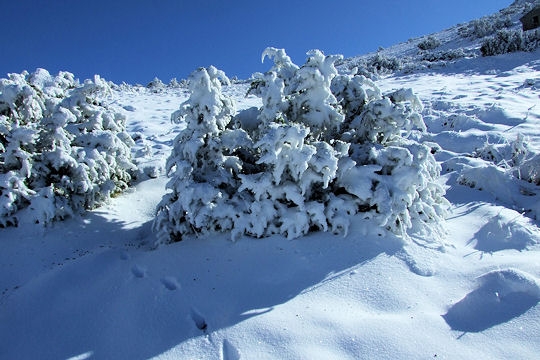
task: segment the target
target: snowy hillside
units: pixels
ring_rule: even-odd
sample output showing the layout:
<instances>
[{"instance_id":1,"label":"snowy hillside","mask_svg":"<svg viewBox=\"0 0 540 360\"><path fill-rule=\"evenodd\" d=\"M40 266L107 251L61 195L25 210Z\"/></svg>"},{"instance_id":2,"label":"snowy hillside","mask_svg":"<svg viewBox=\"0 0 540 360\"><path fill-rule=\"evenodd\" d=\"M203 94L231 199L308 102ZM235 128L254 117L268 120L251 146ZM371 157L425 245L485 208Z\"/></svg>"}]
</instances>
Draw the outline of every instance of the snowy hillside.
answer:
<instances>
[{"instance_id":1,"label":"snowy hillside","mask_svg":"<svg viewBox=\"0 0 540 360\"><path fill-rule=\"evenodd\" d=\"M356 68L359 73L375 73L375 78L379 74L383 76L388 74L399 73L404 74L443 68L457 60L464 59L472 59L482 55L481 46L491 38L500 33L505 35L509 34L519 37L521 41L517 46L526 49L538 47L540 36L537 31L531 31L525 34L521 33L522 23L518 20L540 2L536 0L516 0L509 7L502 9L498 12L463 24L459 24L434 34L427 34L421 37L410 39L406 42L397 44L387 48L380 48L377 52L343 60L341 67L344 71ZM470 70L470 65L466 65L463 69L456 69L453 71L465 71ZM505 39L506 42L512 43L512 39Z\"/></svg>"},{"instance_id":2,"label":"snowy hillside","mask_svg":"<svg viewBox=\"0 0 540 360\"><path fill-rule=\"evenodd\" d=\"M442 171L436 182L445 188L449 206L442 239L417 234L409 237L382 230L364 213L355 215L347 233L312 232L291 241L279 233L260 239L239 235L233 243L230 232L201 234L197 228L179 242L154 246L158 239L152 229L158 205L167 193L167 161L186 122L171 123L171 115L192 95L184 83L167 86L155 81L152 86L111 85L111 92L94 102L57 100L63 107L61 114L86 110L123 120L113 134L123 139L118 148L131 143L133 177L138 179L124 194L113 193L103 206L47 225L33 223L32 207L23 211L18 227L0 228L0 359L429 359L535 359L540 351L540 49L483 57L479 54L483 38L463 36L474 22L431 35L440 43L436 48L419 51L419 39L381 51L380 56L399 59L399 68L371 75L384 95L402 88L411 88L421 101L425 132L412 132L409 140L429 146ZM234 99L237 113L263 105L260 97L248 93L250 82L238 82L222 86L223 95ZM343 60L338 68L342 73L363 72L369 56ZM513 27L530 2L517 0L514 5L494 17L509 17ZM427 55L444 51L458 56L427 61ZM71 84L55 97L73 99ZM84 138L103 139L103 133L87 131ZM61 137L73 141L83 135L73 132ZM79 164L95 164L75 157ZM125 130L133 141L121 137Z\"/></svg>"}]
</instances>

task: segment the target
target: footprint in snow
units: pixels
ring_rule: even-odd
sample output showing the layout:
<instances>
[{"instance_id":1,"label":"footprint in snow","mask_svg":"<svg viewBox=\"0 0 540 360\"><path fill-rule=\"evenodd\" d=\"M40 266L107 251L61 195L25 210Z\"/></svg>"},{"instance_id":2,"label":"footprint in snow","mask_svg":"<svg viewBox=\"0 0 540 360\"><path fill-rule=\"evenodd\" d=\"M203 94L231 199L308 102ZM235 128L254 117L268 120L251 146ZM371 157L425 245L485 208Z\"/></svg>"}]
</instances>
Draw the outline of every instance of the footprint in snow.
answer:
<instances>
[{"instance_id":1,"label":"footprint in snow","mask_svg":"<svg viewBox=\"0 0 540 360\"><path fill-rule=\"evenodd\" d=\"M509 321L523 314L536 305L540 300L540 283L534 276L515 269L505 269L490 272L478 278L480 286L451 307L443 317L449 326L454 330L468 332L480 332L489 328Z\"/></svg>"},{"instance_id":2,"label":"footprint in snow","mask_svg":"<svg viewBox=\"0 0 540 360\"><path fill-rule=\"evenodd\" d=\"M181 287L177 279L173 277L169 276L161 279L162 284L169 290L175 290Z\"/></svg>"},{"instance_id":3,"label":"footprint in snow","mask_svg":"<svg viewBox=\"0 0 540 360\"><path fill-rule=\"evenodd\" d=\"M192 308L191 307L191 312L190 314L193 321L198 329L205 332L208 326L205 319L196 309Z\"/></svg>"},{"instance_id":4,"label":"footprint in snow","mask_svg":"<svg viewBox=\"0 0 540 360\"><path fill-rule=\"evenodd\" d=\"M131 270L132 274L136 277L138 278L142 278L146 276L146 269L137 265L134 265Z\"/></svg>"},{"instance_id":5,"label":"footprint in snow","mask_svg":"<svg viewBox=\"0 0 540 360\"><path fill-rule=\"evenodd\" d=\"M239 352L237 348L233 345L226 339L223 340L222 351L222 360L239 360L241 357Z\"/></svg>"}]
</instances>

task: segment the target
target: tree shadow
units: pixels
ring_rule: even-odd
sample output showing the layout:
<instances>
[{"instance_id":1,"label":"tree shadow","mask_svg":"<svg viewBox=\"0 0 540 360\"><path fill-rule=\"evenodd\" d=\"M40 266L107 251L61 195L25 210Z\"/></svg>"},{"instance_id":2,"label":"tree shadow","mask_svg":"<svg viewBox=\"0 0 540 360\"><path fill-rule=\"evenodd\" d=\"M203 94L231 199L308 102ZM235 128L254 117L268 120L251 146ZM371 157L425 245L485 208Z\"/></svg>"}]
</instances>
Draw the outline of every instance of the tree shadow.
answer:
<instances>
[{"instance_id":1,"label":"tree shadow","mask_svg":"<svg viewBox=\"0 0 540 360\"><path fill-rule=\"evenodd\" d=\"M39 359L82 358L146 359L163 353L188 340L228 328L246 320L272 311L278 306L333 279L350 273L351 269L371 260L381 254L394 255L402 249L402 241L396 237L360 236L353 226L348 237L317 233L291 241L278 236L265 239L242 239L233 244L224 236L187 239L181 242L149 251L152 236L149 222L133 229L127 224L109 220L97 214L90 214L79 228L73 225L59 226L45 236L64 236L67 243L78 236L77 245L83 248L82 255L53 268L36 273L6 299L0 309L0 358Z\"/></svg>"}]
</instances>

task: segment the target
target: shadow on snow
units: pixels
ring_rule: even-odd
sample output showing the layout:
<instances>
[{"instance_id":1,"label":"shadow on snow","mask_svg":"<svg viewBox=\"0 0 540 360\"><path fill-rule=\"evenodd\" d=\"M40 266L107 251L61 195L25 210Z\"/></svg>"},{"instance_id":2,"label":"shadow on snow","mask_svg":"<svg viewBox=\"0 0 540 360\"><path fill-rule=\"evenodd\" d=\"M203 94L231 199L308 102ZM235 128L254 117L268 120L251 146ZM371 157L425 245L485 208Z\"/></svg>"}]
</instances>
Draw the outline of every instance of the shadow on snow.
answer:
<instances>
[{"instance_id":1,"label":"shadow on snow","mask_svg":"<svg viewBox=\"0 0 540 360\"><path fill-rule=\"evenodd\" d=\"M509 321L522 315L535 306L540 300L540 288L535 280L528 278L521 273L514 270L498 270L481 276L479 287L471 292L450 308L443 318L453 330L467 332L480 332L495 326Z\"/></svg>"},{"instance_id":2,"label":"shadow on snow","mask_svg":"<svg viewBox=\"0 0 540 360\"><path fill-rule=\"evenodd\" d=\"M73 240L86 249L83 255L51 268L44 267L5 299L0 309L0 358L39 359L83 358L145 359L161 354L190 339L209 334L272 311L275 307L315 288L325 285L328 280L347 274L350 269L383 254L392 255L402 249L402 241L389 235L381 237L355 235L354 225L347 238L326 233L317 233L292 241L277 236L260 240L246 238L234 243L227 240L225 235L187 240L151 251L137 246L152 238L149 222L133 229L126 224L107 220L98 214L88 214L86 227L79 228L59 225L51 232L47 232L43 243L70 230L63 243L68 244Z\"/></svg>"}]
</instances>

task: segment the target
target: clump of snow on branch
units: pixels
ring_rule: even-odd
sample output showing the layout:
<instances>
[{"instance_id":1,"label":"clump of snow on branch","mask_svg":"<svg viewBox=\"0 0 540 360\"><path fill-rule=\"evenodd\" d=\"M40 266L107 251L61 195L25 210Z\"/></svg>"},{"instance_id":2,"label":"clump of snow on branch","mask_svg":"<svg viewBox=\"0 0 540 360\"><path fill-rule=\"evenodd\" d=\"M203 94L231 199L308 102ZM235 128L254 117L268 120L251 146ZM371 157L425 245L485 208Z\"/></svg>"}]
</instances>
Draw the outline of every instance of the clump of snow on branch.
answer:
<instances>
[{"instance_id":1,"label":"clump of snow on branch","mask_svg":"<svg viewBox=\"0 0 540 360\"><path fill-rule=\"evenodd\" d=\"M45 224L99 206L112 195L126 189L131 179L131 172L134 168L130 158L132 140L125 130L125 117L101 104L100 99L111 92L109 84L98 76L81 84L76 81L72 73L62 72L52 77L46 70L38 69L35 73L10 74L7 79L0 79L0 226L17 225L20 219L19 212L24 208L30 212L24 216L35 222Z\"/></svg>"},{"instance_id":2,"label":"clump of snow on branch","mask_svg":"<svg viewBox=\"0 0 540 360\"><path fill-rule=\"evenodd\" d=\"M266 74L256 73L249 92L262 98L262 107L257 111L249 109L236 115L234 102L221 92L222 84L228 82L224 73L212 67L195 71L190 78L191 97L171 116L174 122L186 121L186 129L175 139L172 153L167 162L167 169L171 178L167 187L171 190L159 204L154 227L160 243L180 240L183 235L230 231L233 240L243 235L262 237L278 234L294 238L319 230L347 234L354 215L372 222L374 227L406 237L409 232L423 232L439 236L447 205L443 188L437 181L440 171L429 147L408 138L413 132L426 131L421 115L422 104L410 89L402 89L383 96L374 82L361 75L339 75L334 65L342 56L326 56L319 50L309 51L306 63L300 67L294 64L282 49L268 48L262 55L275 61L273 67Z\"/></svg>"}]
</instances>

